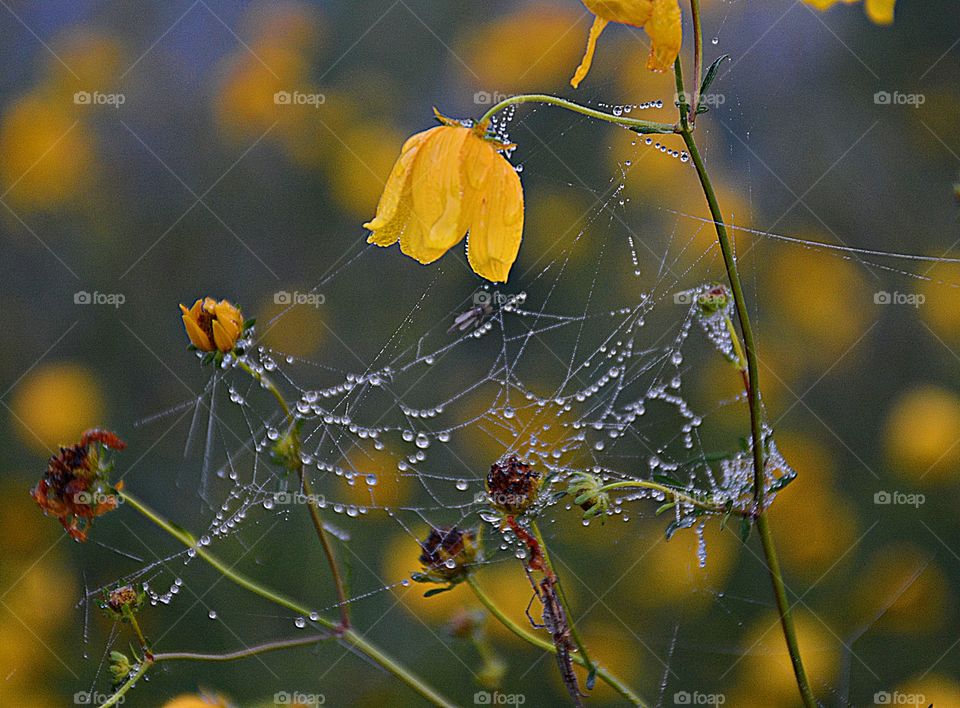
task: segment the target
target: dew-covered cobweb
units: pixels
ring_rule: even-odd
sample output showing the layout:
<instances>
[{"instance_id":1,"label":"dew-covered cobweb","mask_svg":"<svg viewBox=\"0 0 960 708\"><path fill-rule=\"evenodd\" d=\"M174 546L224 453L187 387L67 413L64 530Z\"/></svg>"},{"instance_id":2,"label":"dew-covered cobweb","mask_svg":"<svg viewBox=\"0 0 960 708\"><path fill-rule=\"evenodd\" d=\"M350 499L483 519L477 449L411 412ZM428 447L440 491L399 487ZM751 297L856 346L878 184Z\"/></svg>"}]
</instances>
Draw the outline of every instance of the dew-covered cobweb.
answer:
<instances>
[{"instance_id":1,"label":"dew-covered cobweb","mask_svg":"<svg viewBox=\"0 0 960 708\"><path fill-rule=\"evenodd\" d=\"M415 572L424 528L454 526L484 527L484 565L513 563L519 575L523 546L485 513L484 478L492 462L511 452L528 461L547 478L536 513L546 529L563 516L607 526L652 518L666 496L651 490L623 489L613 492L607 514L589 521L563 492L571 474L590 472L606 482L674 478L691 494L720 503L749 504L752 475L751 452L738 438L719 440L710 423L730 410L741 423L740 437L749 438L747 411L726 317L736 320L731 305L704 314L698 296L727 281L709 218L672 207L669 193L659 205L638 206L627 194L629 180L642 180L645 167L657 160L675 161L692 170L686 153L636 134L608 183L589 187L566 174L558 178L543 165L556 150L522 135L522 123L549 109L527 108L497 123L501 136L523 145L511 158L518 169L589 206L582 219L565 233L528 234L508 285L481 285L454 253L409 277L412 266L395 251L362 245L338 260L309 292L325 294L328 309L375 286L368 300L391 325L372 343L370 325L355 314L335 327L344 352L332 359L303 359L266 347L261 337L265 330L284 327L287 310L258 322L245 346L244 361L277 384L302 421L302 461L320 497L328 531L347 547L377 518L409 537L410 570ZM221 371L208 366L209 378L201 393L169 411L145 412L139 425L148 430L177 417L185 455L176 489L186 507L203 509L206 527L191 529L202 545L226 556L255 543L268 527L307 512L296 500L297 479L271 462L270 449L286 428L273 399L228 356ZM89 616L104 589L132 580L146 583L150 605L163 608L196 603L189 576L202 563L190 548L154 560L132 539L129 546L108 549L127 570L122 575L85 578L86 591L79 604ZM911 256L810 241L751 228L747 215L730 214L732 234L740 248L762 241L778 248L804 248L910 278L926 278L910 270ZM643 647L657 658L645 693L664 697L674 684L673 659L678 637L696 635L681 619ZM691 568L710 568L710 548L703 535L704 520L679 503L658 518L664 527L699 537ZM734 630L754 606L774 607L767 586L758 586L750 596L736 597L719 587L705 590ZM358 605L390 591L422 592L408 574L383 578L380 569L351 583L349 603ZM768 503L794 474L769 428ZM733 380L731 395L710 399L688 390L715 365ZM94 684L103 690L109 649L127 644L116 626L102 649L88 642ZM630 227L639 208L656 212L667 229L636 231ZM732 653L735 644L700 637L693 652ZM589 122L573 116L548 140L552 146ZM353 276L375 259L381 282L364 286ZM291 633L317 628L310 615L284 617ZM619 114L663 106L662 100L628 106L593 105ZM211 621L220 613L215 590L202 600ZM407 268L402 287L388 285L397 267ZM396 487L407 489L400 503L389 502ZM315 612L332 617L337 607L330 603ZM135 489L143 466L125 482ZM200 365L183 352L184 365Z\"/></svg>"}]
</instances>

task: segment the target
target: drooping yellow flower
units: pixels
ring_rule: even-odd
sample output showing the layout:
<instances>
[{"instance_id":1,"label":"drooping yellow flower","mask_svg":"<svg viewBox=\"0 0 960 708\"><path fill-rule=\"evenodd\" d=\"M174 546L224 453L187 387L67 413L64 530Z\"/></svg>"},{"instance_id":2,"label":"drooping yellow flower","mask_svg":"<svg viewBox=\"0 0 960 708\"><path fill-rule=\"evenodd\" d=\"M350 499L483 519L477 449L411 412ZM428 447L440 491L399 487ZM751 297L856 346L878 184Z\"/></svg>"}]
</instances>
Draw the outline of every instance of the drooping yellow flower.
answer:
<instances>
[{"instance_id":1,"label":"drooping yellow flower","mask_svg":"<svg viewBox=\"0 0 960 708\"><path fill-rule=\"evenodd\" d=\"M584 5L596 16L590 31L585 54L571 81L572 87L577 88L590 69L598 38L610 21L644 29L652 44L646 67L653 71L663 71L671 67L678 56L682 40L682 18L678 0L583 0Z\"/></svg>"},{"instance_id":2,"label":"drooping yellow flower","mask_svg":"<svg viewBox=\"0 0 960 708\"><path fill-rule=\"evenodd\" d=\"M895 0L864 0L864 7L867 15L873 23L886 25L892 24L894 17ZM853 4L859 0L805 0L808 4L821 11L827 10L836 4L840 2L847 4Z\"/></svg>"},{"instance_id":3,"label":"drooping yellow flower","mask_svg":"<svg viewBox=\"0 0 960 708\"><path fill-rule=\"evenodd\" d=\"M401 251L423 264L433 263L468 234L467 254L470 266L480 276L494 282L505 282L519 251L523 227L523 192L518 174L501 152L507 146L486 137L487 124L468 126L436 114L442 125L414 135L406 141L385 186L374 219L363 225L372 232L367 242L386 247L399 241Z\"/></svg>"},{"instance_id":4,"label":"drooping yellow flower","mask_svg":"<svg viewBox=\"0 0 960 708\"><path fill-rule=\"evenodd\" d=\"M227 300L217 301L209 296L202 300L198 299L190 309L180 304L184 326L192 344L198 349L205 352L227 352L232 351L243 330L243 320L240 310Z\"/></svg>"}]
</instances>

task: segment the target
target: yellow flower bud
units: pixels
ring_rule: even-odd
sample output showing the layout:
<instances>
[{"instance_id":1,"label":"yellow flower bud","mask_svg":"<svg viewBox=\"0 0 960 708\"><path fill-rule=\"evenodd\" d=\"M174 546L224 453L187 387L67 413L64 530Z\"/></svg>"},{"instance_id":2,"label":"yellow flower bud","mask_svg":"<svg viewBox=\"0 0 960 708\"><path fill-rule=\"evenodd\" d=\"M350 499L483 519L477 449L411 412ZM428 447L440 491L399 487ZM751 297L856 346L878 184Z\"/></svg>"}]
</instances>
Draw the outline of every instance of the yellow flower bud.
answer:
<instances>
[{"instance_id":1,"label":"yellow flower bud","mask_svg":"<svg viewBox=\"0 0 960 708\"><path fill-rule=\"evenodd\" d=\"M227 300L217 301L209 296L202 300L198 299L190 309L181 304L182 319L191 343L200 351L209 352L219 351L225 353L233 350L243 331L243 320L240 310Z\"/></svg>"}]
</instances>

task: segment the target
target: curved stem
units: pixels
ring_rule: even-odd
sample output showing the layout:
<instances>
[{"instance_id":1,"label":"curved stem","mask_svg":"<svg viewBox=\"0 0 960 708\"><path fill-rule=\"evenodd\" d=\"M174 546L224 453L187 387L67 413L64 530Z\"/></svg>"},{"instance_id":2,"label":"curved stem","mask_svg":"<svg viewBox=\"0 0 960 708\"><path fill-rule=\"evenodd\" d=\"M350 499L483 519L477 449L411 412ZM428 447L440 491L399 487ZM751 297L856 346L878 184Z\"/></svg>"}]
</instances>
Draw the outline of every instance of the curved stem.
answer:
<instances>
[{"instance_id":1,"label":"curved stem","mask_svg":"<svg viewBox=\"0 0 960 708\"><path fill-rule=\"evenodd\" d=\"M153 658L154 662L184 660L214 662L226 662L251 657L263 653L315 644L329 639L335 635L327 633L262 643L237 651L219 654L188 652L168 652L154 654Z\"/></svg>"},{"instance_id":2,"label":"curved stem","mask_svg":"<svg viewBox=\"0 0 960 708\"><path fill-rule=\"evenodd\" d=\"M747 388L751 425L754 471L754 517L760 535L768 569L775 595L782 629L803 703L808 708L816 708L816 701L802 662L791 611L787 598L778 558L766 519L764 505L765 467L762 428L762 404L760 394L757 351L736 260L712 183L681 105L681 133L696 170L711 213L733 294L744 345L747 368ZM675 65L678 85L678 93L682 93L682 74L678 57Z\"/></svg>"},{"instance_id":3,"label":"curved stem","mask_svg":"<svg viewBox=\"0 0 960 708\"><path fill-rule=\"evenodd\" d=\"M133 508L177 540L195 551L197 555L233 583L273 603L302 615L309 615L311 611L299 603L258 583L236 571L199 544L190 533L177 527L126 491L117 492L126 504ZM340 639L354 647L373 661L394 675L427 700L437 706L450 706L450 702L421 679L352 629L324 617L318 617L315 622L337 634Z\"/></svg>"},{"instance_id":4,"label":"curved stem","mask_svg":"<svg viewBox=\"0 0 960 708\"><path fill-rule=\"evenodd\" d=\"M616 489L633 488L642 488L656 491L673 496L676 500L713 512L726 512L726 507L708 504L704 502L668 486L653 482L638 480L632 480L613 483L601 487L597 492L600 493Z\"/></svg>"},{"instance_id":5,"label":"curved stem","mask_svg":"<svg viewBox=\"0 0 960 708\"><path fill-rule=\"evenodd\" d=\"M540 649L555 654L557 650L555 645L529 632L514 621L501 610L479 585L472 573L467 579L468 584L477 598L490 613L494 617L505 627L515 635L524 641ZM597 676L632 704L636 706L642 706L646 705L629 686L603 667L594 665ZM584 657L579 654L571 654L572 661L590 669L590 665Z\"/></svg>"},{"instance_id":6,"label":"curved stem","mask_svg":"<svg viewBox=\"0 0 960 708\"><path fill-rule=\"evenodd\" d=\"M619 116L589 108L565 99L545 94L523 94L508 97L493 105L478 122L482 124L489 122L494 115L508 106L525 103L539 103L557 106L589 117L623 126L642 134L671 134L677 132L677 127L673 125Z\"/></svg>"},{"instance_id":7,"label":"curved stem","mask_svg":"<svg viewBox=\"0 0 960 708\"><path fill-rule=\"evenodd\" d=\"M296 426L297 422L283 396L272 380L250 367L248 363L242 359L238 361L239 368L249 374L272 394L286 418L289 426L288 434L294 437L293 446L296 457L296 469L311 519L332 575L338 600L341 626L345 629L350 627L349 605L346 594L345 585L332 545L323 523L310 480L306 474L300 455L300 437Z\"/></svg>"}]
</instances>

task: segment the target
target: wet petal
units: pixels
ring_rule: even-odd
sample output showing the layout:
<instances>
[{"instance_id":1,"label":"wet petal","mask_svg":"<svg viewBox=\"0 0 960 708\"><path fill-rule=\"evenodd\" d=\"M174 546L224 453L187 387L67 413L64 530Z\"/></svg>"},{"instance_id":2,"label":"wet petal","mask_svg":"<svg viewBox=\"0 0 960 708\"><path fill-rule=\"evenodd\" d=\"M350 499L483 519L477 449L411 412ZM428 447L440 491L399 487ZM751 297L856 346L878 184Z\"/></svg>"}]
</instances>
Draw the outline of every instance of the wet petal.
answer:
<instances>
[{"instance_id":1,"label":"wet petal","mask_svg":"<svg viewBox=\"0 0 960 708\"><path fill-rule=\"evenodd\" d=\"M227 352L233 349L236 339L230 335L226 327L218 320L214 320L212 325L214 340L217 349L223 352Z\"/></svg>"},{"instance_id":2,"label":"wet petal","mask_svg":"<svg viewBox=\"0 0 960 708\"><path fill-rule=\"evenodd\" d=\"M520 179L512 165L502 156L497 155L487 181L483 199L471 228L467 246L468 259L471 266L477 274L493 282L505 282L519 251L523 227L523 195Z\"/></svg>"},{"instance_id":3,"label":"wet petal","mask_svg":"<svg viewBox=\"0 0 960 708\"><path fill-rule=\"evenodd\" d=\"M598 38L608 24L608 20L602 18L597 15L590 30L585 53L570 82L572 87L577 88L590 70Z\"/></svg>"},{"instance_id":4,"label":"wet petal","mask_svg":"<svg viewBox=\"0 0 960 708\"><path fill-rule=\"evenodd\" d=\"M645 26L645 30L652 42L652 46L647 65L648 69L655 71L663 71L672 67L679 53L682 40L682 18L678 0L654 0L654 6L651 18Z\"/></svg>"},{"instance_id":5,"label":"wet petal","mask_svg":"<svg viewBox=\"0 0 960 708\"><path fill-rule=\"evenodd\" d=\"M193 345L202 351L213 351L213 346L205 332L200 327L196 320L187 312L181 316L187 333L190 340ZM181 304L181 309L185 309Z\"/></svg>"},{"instance_id":6,"label":"wet petal","mask_svg":"<svg viewBox=\"0 0 960 708\"><path fill-rule=\"evenodd\" d=\"M654 0L583 0L585 6L595 15L603 18L610 22L631 25L637 27L643 27L649 20L653 11Z\"/></svg>"},{"instance_id":7,"label":"wet petal","mask_svg":"<svg viewBox=\"0 0 960 708\"><path fill-rule=\"evenodd\" d=\"M411 221L415 221L420 238L418 243L407 243L418 252L413 256L422 262L432 262L463 238L464 232L460 231L463 202L463 187L461 177L461 151L465 141L471 134L470 128L441 126L418 152L411 170L410 187L413 208Z\"/></svg>"}]
</instances>

